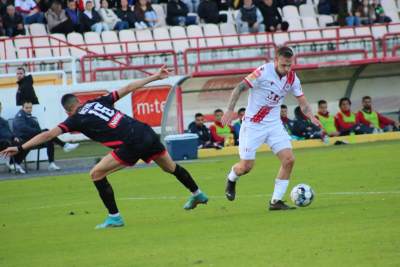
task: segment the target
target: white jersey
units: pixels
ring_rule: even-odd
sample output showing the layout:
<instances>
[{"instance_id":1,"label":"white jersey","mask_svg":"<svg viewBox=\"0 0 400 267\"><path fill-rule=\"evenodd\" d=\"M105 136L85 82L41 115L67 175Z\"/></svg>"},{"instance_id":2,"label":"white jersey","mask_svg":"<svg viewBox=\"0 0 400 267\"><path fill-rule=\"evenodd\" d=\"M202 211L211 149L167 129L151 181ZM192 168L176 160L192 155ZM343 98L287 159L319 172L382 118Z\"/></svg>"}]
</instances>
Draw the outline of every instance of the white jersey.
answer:
<instances>
[{"instance_id":1,"label":"white jersey","mask_svg":"<svg viewBox=\"0 0 400 267\"><path fill-rule=\"evenodd\" d=\"M283 102L286 95L290 92L295 96L298 97L302 96L303 94L300 82L294 71L290 71L286 76L280 78L275 69L274 63L268 63L259 67L245 78L244 81L249 85L250 89L248 100L248 104L245 113L244 121L256 123L276 123L281 121L280 116L280 107Z\"/></svg>"}]
</instances>

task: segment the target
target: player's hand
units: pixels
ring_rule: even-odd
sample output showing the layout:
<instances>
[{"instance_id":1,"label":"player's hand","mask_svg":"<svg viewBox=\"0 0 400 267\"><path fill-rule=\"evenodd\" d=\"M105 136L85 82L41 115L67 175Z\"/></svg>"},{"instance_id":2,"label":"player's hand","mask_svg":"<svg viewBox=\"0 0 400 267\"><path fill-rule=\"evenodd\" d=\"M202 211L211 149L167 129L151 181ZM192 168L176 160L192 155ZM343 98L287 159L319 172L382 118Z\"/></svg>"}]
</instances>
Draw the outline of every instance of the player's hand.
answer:
<instances>
[{"instance_id":1,"label":"player's hand","mask_svg":"<svg viewBox=\"0 0 400 267\"><path fill-rule=\"evenodd\" d=\"M167 68L166 65L163 65L155 75L156 75L159 80L164 79L169 77L169 73L173 70Z\"/></svg>"},{"instance_id":2,"label":"player's hand","mask_svg":"<svg viewBox=\"0 0 400 267\"><path fill-rule=\"evenodd\" d=\"M234 116L234 111L230 110L227 110L224 114L221 120L222 125L225 125L223 126L230 124L230 123L232 120Z\"/></svg>"},{"instance_id":3,"label":"player's hand","mask_svg":"<svg viewBox=\"0 0 400 267\"><path fill-rule=\"evenodd\" d=\"M10 157L16 155L18 152L18 148L14 146L15 147L9 147L6 149L0 152L0 156L6 158L6 157Z\"/></svg>"},{"instance_id":4,"label":"player's hand","mask_svg":"<svg viewBox=\"0 0 400 267\"><path fill-rule=\"evenodd\" d=\"M310 119L312 123L322 129L323 128L320 122L317 118L313 117Z\"/></svg>"}]
</instances>

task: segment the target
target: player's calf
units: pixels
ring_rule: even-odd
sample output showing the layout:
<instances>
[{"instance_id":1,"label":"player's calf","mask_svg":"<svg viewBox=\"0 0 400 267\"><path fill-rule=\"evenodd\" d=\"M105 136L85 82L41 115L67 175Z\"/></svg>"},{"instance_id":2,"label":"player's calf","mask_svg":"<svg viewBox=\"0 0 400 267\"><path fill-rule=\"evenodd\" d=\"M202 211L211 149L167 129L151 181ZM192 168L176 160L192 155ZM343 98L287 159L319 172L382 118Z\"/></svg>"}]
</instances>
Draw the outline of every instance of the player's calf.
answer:
<instances>
[{"instance_id":1,"label":"player's calf","mask_svg":"<svg viewBox=\"0 0 400 267\"><path fill-rule=\"evenodd\" d=\"M225 190L225 194L227 198L229 201L233 201L235 199L236 193L236 183L240 176L244 175L250 172L254 165L254 161L252 160L243 160L233 166L227 178Z\"/></svg>"}]
</instances>

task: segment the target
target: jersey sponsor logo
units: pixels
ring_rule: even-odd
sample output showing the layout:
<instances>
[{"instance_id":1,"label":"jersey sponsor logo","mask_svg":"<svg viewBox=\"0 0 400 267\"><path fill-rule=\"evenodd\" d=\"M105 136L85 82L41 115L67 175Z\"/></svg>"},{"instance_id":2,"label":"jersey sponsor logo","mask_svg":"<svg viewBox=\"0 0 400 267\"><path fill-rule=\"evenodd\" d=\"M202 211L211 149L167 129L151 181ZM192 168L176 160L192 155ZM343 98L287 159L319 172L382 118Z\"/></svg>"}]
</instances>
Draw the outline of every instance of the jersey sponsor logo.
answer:
<instances>
[{"instance_id":1,"label":"jersey sponsor logo","mask_svg":"<svg viewBox=\"0 0 400 267\"><path fill-rule=\"evenodd\" d=\"M275 105L279 104L279 103L283 97L284 96L281 96L277 94L272 91L269 91L267 96L267 100L271 105Z\"/></svg>"},{"instance_id":2,"label":"jersey sponsor logo","mask_svg":"<svg viewBox=\"0 0 400 267\"><path fill-rule=\"evenodd\" d=\"M123 117L123 114L119 112L118 112L113 116L115 117L112 117L110 122L108 124L109 127L112 128L116 128L119 124L119 123Z\"/></svg>"}]
</instances>

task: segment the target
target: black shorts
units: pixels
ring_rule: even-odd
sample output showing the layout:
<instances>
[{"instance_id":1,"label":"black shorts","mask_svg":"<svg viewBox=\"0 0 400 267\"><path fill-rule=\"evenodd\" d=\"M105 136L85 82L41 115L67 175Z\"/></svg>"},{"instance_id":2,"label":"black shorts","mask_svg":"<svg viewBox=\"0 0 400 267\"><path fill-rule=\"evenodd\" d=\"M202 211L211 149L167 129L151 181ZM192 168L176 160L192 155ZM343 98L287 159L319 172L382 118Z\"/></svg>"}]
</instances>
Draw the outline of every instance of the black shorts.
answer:
<instances>
[{"instance_id":1,"label":"black shorts","mask_svg":"<svg viewBox=\"0 0 400 267\"><path fill-rule=\"evenodd\" d=\"M126 142L117 148L112 151L111 154L116 160L122 164L127 166L131 166L135 164L140 158L147 163L149 163L153 160L165 154L166 150L164 146L160 141L159 137L150 126L142 124L144 125L138 128L136 126L133 130L132 137Z\"/></svg>"}]
</instances>

